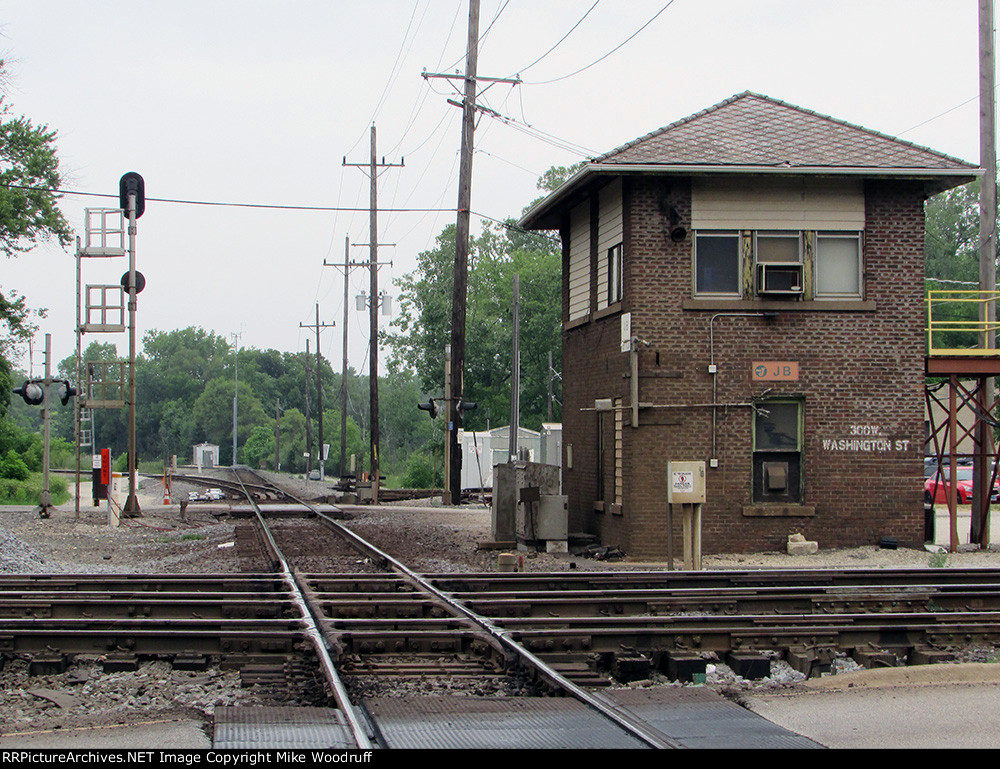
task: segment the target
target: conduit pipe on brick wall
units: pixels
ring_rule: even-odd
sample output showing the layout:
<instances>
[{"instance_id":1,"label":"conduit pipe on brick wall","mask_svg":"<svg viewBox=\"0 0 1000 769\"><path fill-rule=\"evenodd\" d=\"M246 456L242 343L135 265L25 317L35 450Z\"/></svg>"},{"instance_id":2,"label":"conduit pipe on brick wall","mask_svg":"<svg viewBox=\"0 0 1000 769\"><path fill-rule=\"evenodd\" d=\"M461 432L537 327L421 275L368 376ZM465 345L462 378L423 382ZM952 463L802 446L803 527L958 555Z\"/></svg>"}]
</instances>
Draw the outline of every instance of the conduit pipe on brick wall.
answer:
<instances>
[{"instance_id":1,"label":"conduit pipe on brick wall","mask_svg":"<svg viewBox=\"0 0 1000 769\"><path fill-rule=\"evenodd\" d=\"M709 372L712 377L712 449L710 461L710 466L717 466L718 460L716 451L717 435L717 412L719 405L717 397L717 368L714 355L714 322L721 317L731 318L738 317L773 317L773 313L757 312L732 312L728 313L717 313L710 318L710 361ZM752 403L747 405L754 406Z\"/></svg>"}]
</instances>

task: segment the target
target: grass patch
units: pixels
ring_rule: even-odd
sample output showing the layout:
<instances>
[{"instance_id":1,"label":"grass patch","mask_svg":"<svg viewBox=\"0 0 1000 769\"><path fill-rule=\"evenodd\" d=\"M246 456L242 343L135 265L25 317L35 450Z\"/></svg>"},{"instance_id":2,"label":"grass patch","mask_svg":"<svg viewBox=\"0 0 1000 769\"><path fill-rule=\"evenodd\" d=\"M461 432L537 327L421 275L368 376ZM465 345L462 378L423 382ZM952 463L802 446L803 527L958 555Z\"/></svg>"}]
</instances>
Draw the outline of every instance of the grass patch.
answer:
<instances>
[{"instance_id":1,"label":"grass patch","mask_svg":"<svg viewBox=\"0 0 1000 769\"><path fill-rule=\"evenodd\" d=\"M0 479L0 505L38 505L43 485L42 473L33 473L26 481L19 481L11 479ZM61 477L50 475L49 483L52 505L59 505L69 501L70 497L67 480Z\"/></svg>"},{"instance_id":2,"label":"grass patch","mask_svg":"<svg viewBox=\"0 0 1000 769\"><path fill-rule=\"evenodd\" d=\"M948 553L944 552L936 552L929 555L928 566L932 568L943 568L947 567L949 562Z\"/></svg>"}]
</instances>

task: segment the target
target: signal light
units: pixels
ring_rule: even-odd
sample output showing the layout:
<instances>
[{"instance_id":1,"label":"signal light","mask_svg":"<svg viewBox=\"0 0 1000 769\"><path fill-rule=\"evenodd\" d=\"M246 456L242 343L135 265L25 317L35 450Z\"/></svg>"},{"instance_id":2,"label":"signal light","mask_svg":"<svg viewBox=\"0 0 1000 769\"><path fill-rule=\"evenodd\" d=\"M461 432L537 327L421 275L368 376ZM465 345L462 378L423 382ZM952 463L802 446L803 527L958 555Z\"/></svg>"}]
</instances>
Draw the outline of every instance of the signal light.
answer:
<instances>
[{"instance_id":1,"label":"signal light","mask_svg":"<svg viewBox=\"0 0 1000 769\"><path fill-rule=\"evenodd\" d=\"M428 411L430 416L433 420L437 415L437 407L433 399L429 399L428 403L418 403L418 409Z\"/></svg>"},{"instance_id":2,"label":"signal light","mask_svg":"<svg viewBox=\"0 0 1000 769\"><path fill-rule=\"evenodd\" d=\"M141 175L135 172L128 172L121 177L119 194L120 198L120 206L124 211L127 218L129 211L129 198L130 194L135 195L135 219L140 218L144 212L145 203L144 194L144 181Z\"/></svg>"},{"instance_id":3,"label":"signal light","mask_svg":"<svg viewBox=\"0 0 1000 769\"><path fill-rule=\"evenodd\" d=\"M477 407L477 402L467 401L463 399L459 403L457 407L460 414L468 411L475 410Z\"/></svg>"},{"instance_id":4,"label":"signal light","mask_svg":"<svg viewBox=\"0 0 1000 769\"><path fill-rule=\"evenodd\" d=\"M66 405L71 397L77 396L77 389L67 380L62 380L58 386L57 392L62 405Z\"/></svg>"},{"instance_id":5,"label":"signal light","mask_svg":"<svg viewBox=\"0 0 1000 769\"><path fill-rule=\"evenodd\" d=\"M140 272L136 271L136 284L135 293L138 294L142 292L146 284L145 276ZM121 278L121 285L126 293L130 293L131 286L130 279L130 272L125 272Z\"/></svg>"},{"instance_id":6,"label":"signal light","mask_svg":"<svg viewBox=\"0 0 1000 769\"><path fill-rule=\"evenodd\" d=\"M35 381L25 381L20 388L13 388L13 393L20 395L28 405L38 405L43 403L44 399L44 391L42 385Z\"/></svg>"}]
</instances>

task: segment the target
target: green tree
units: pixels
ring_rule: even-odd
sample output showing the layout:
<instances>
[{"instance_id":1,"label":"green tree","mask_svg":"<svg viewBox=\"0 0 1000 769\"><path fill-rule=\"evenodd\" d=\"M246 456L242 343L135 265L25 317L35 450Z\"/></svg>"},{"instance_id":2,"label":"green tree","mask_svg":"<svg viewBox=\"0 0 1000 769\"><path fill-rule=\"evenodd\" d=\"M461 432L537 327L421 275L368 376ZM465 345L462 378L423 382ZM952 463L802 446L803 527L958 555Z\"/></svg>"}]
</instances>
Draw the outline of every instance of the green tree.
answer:
<instances>
[{"instance_id":1,"label":"green tree","mask_svg":"<svg viewBox=\"0 0 1000 769\"><path fill-rule=\"evenodd\" d=\"M925 276L929 282L929 288L977 288L979 278L979 198L980 184L977 180L962 187L952 189L930 198L925 205Z\"/></svg>"},{"instance_id":2,"label":"green tree","mask_svg":"<svg viewBox=\"0 0 1000 769\"><path fill-rule=\"evenodd\" d=\"M275 450L274 430L267 427L260 425L253 428L242 449L242 462L251 467L256 468L262 462L273 462Z\"/></svg>"},{"instance_id":3,"label":"green tree","mask_svg":"<svg viewBox=\"0 0 1000 769\"><path fill-rule=\"evenodd\" d=\"M287 472L302 472L305 468L305 460L303 456L305 449L305 426L306 422L304 414L296 408L289 408L281 416L279 422L280 454L280 469Z\"/></svg>"},{"instance_id":4,"label":"green tree","mask_svg":"<svg viewBox=\"0 0 1000 769\"><path fill-rule=\"evenodd\" d=\"M9 258L28 251L41 241L54 240L64 247L70 245L72 233L70 226L58 208L58 190L62 183L55 143L57 133L44 125L36 126L25 116L15 116L5 96L0 96L0 251ZM44 311L30 308L25 297L11 287L0 285L0 430L10 433L7 423L12 379L12 361L16 360L15 349L18 344L28 341L38 329L34 319L44 316ZM4 85L6 72L4 62L0 59L0 86ZM33 458L21 456L30 464Z\"/></svg>"},{"instance_id":5,"label":"green tree","mask_svg":"<svg viewBox=\"0 0 1000 769\"><path fill-rule=\"evenodd\" d=\"M547 170L537 181L536 187L547 195L554 191L578 172L586 165L587 161L581 161L570 166L554 166ZM546 196L541 196L532 202L529 206L524 209L525 212Z\"/></svg>"},{"instance_id":6,"label":"green tree","mask_svg":"<svg viewBox=\"0 0 1000 769\"><path fill-rule=\"evenodd\" d=\"M199 441L204 440L220 446L220 463L229 464L232 460L233 401L234 382L227 377L214 379L207 383L203 393L195 401L193 413L194 421L194 440ZM268 418L262 406L246 382L240 381L237 389L238 400L237 439L245 441L254 427L268 424Z\"/></svg>"},{"instance_id":7,"label":"green tree","mask_svg":"<svg viewBox=\"0 0 1000 769\"><path fill-rule=\"evenodd\" d=\"M556 371L561 367L561 250L557 242L547 236L519 231L510 223L497 227L484 223L484 233L471 241L466 324L465 398L477 402L479 409L466 415L465 426L473 430L506 423L510 412L510 389L513 334L512 314L514 274L520 275L521 407L522 425L538 427L547 417L548 355L551 350ZM454 227L450 226L438 236L436 249L419 254L417 270L395 281L399 289L399 311L384 339L391 347L389 366L398 371L414 371L424 392L443 394L444 348L450 341L454 245ZM553 418L560 419L558 406Z\"/></svg>"},{"instance_id":8,"label":"green tree","mask_svg":"<svg viewBox=\"0 0 1000 769\"><path fill-rule=\"evenodd\" d=\"M978 180L961 187L952 189L930 198L925 205L925 283L927 291L974 291L979 289L979 253L980 231L979 198L980 184ZM932 312L934 321L965 321L971 324L978 320L978 304L962 301L948 301L938 293L933 304ZM939 346L966 348L978 346L978 337L974 330L935 332L934 345ZM951 294L957 299L961 295Z\"/></svg>"}]
</instances>

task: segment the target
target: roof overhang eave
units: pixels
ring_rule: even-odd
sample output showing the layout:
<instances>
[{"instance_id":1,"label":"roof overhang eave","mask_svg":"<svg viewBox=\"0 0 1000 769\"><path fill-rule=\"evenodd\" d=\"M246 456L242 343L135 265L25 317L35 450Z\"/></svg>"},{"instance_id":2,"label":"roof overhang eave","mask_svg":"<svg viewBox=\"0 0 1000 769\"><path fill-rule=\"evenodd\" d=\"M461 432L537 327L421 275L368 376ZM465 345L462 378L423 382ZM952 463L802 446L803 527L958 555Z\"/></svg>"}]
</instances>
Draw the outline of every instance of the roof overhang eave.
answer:
<instances>
[{"instance_id":1,"label":"roof overhang eave","mask_svg":"<svg viewBox=\"0 0 1000 769\"><path fill-rule=\"evenodd\" d=\"M843 176L869 178L888 178L922 180L928 182L928 194L934 194L969 182L983 175L983 169L976 167L944 169L901 167L868 167L764 165L758 166L661 164L630 164L594 163L586 166L547 197L540 201L521 218L518 224L526 229L554 229L558 227L558 215L563 203L592 177L600 175L657 174L678 176L725 175Z\"/></svg>"}]
</instances>

